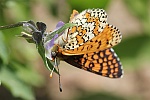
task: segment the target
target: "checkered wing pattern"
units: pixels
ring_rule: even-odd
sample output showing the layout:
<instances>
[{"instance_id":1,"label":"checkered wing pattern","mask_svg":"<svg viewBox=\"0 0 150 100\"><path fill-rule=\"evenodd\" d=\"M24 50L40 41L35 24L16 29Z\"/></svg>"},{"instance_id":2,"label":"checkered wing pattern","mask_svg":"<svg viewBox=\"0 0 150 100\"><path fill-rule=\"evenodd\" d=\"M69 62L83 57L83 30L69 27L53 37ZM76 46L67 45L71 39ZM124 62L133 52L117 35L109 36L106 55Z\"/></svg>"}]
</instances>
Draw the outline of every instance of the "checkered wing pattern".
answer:
<instances>
[{"instance_id":1,"label":"checkered wing pattern","mask_svg":"<svg viewBox=\"0 0 150 100\"><path fill-rule=\"evenodd\" d=\"M68 63L76 67L86 70L90 72L92 72L96 74L111 78L117 78L121 77L123 73L122 66L119 59L116 54L112 48L108 49L102 51L89 53L83 55L67 56L65 60Z\"/></svg>"},{"instance_id":2,"label":"checkered wing pattern","mask_svg":"<svg viewBox=\"0 0 150 100\"><path fill-rule=\"evenodd\" d=\"M76 12L75 10L71 16L70 21L71 23L75 23L78 25L68 29L66 32L67 32L67 36L66 43L63 47L62 54L67 55L78 55L87 53L92 52L103 50L110 48L121 42L122 36L120 32L117 28L112 25L109 25L107 22L107 16L106 12L102 9L87 9L89 10L85 10L79 14L78 14L77 10Z\"/></svg>"}]
</instances>

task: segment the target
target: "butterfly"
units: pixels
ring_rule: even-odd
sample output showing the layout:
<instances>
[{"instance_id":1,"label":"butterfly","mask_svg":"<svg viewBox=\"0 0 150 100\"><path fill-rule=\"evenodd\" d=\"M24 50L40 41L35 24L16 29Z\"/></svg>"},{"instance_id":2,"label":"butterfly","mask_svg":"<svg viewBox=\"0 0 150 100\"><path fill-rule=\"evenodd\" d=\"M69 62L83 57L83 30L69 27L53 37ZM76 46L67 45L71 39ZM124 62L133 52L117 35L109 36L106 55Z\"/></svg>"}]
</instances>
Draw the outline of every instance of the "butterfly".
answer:
<instances>
[{"instance_id":1,"label":"butterfly","mask_svg":"<svg viewBox=\"0 0 150 100\"><path fill-rule=\"evenodd\" d=\"M114 26L107 23L107 17L108 17L105 11L105 10L97 8L98 9L89 9L85 10L80 13L74 9L72 14L71 15L69 23L72 23L77 25L67 29L60 35L55 35L52 40L46 42L45 44L46 52L47 50L46 55L50 60L55 62L54 66L55 65L59 65L57 63L57 59L60 59L78 68L97 74L106 77L113 78L117 78L122 77L123 73L123 68L121 63L120 60L117 55L114 51L112 47L116 45L121 42L122 37L121 33L118 28ZM58 23L57 28L58 28L65 24L61 22L62 23Z\"/></svg>"}]
</instances>

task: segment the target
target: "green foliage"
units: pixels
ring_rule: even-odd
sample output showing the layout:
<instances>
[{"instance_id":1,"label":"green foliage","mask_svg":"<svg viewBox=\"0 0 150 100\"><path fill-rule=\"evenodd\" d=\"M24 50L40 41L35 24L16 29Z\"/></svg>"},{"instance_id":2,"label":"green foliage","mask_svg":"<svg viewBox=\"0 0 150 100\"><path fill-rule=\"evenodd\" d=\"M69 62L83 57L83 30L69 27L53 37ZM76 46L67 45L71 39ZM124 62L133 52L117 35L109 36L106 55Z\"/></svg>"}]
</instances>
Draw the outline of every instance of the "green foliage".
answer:
<instances>
[{"instance_id":1,"label":"green foliage","mask_svg":"<svg viewBox=\"0 0 150 100\"><path fill-rule=\"evenodd\" d=\"M150 59L150 55L148 51L150 50L150 46L149 48L150 42L150 27L149 29L150 23L150 19L149 14L150 16L149 7L150 5L149 0L135 0L134 2L130 0L124 0L127 5L127 6L129 10L134 15L138 18L142 26L142 33L137 33L141 35L135 35L130 37L124 38L123 36L123 39L121 43L117 46L116 45L115 50L121 59L125 68L128 66L130 66L127 68L135 68L133 69L140 67L141 64L148 62L148 59Z\"/></svg>"},{"instance_id":2,"label":"green foliage","mask_svg":"<svg viewBox=\"0 0 150 100\"><path fill-rule=\"evenodd\" d=\"M140 19L142 26L143 24L143 31L150 35L150 27L149 29L150 23L150 10L149 12L150 6L150 1L148 0L135 0L134 2L130 0L124 0L128 7L131 12L138 18L139 18L139 21Z\"/></svg>"},{"instance_id":3,"label":"green foliage","mask_svg":"<svg viewBox=\"0 0 150 100\"><path fill-rule=\"evenodd\" d=\"M14 35L21 33L21 29L19 28L15 28L13 29L12 29L0 31L0 76L1 86L3 86L9 91L10 91L13 96L17 98L21 98L24 100L35 100L35 95L33 89L33 87L38 87L42 85L44 81L42 76L40 76L38 72L33 68L28 60L27 56L24 56L25 54L21 54L22 50L20 47L20 50L14 50L15 47L15 49L19 48L17 47L21 41L17 42L14 42L15 38L16 39L18 38ZM30 14L29 9L30 9L28 4L29 2L29 0L21 0L23 1L18 0L14 1L10 0L2 0L4 1L0 1L0 25L6 25L6 24L20 21L29 19ZM28 51L26 51L26 55L28 54ZM0 94L0 98L2 99L1 96ZM21 62L19 61L24 60ZM28 49L32 50L29 48L28 48ZM12 52L15 51L15 53Z\"/></svg>"},{"instance_id":4,"label":"green foliage","mask_svg":"<svg viewBox=\"0 0 150 100\"><path fill-rule=\"evenodd\" d=\"M74 100L127 100L125 98L114 95L110 93L104 92L102 93L85 93L83 94Z\"/></svg>"},{"instance_id":5,"label":"green foliage","mask_svg":"<svg viewBox=\"0 0 150 100\"><path fill-rule=\"evenodd\" d=\"M46 68L47 66L47 69L51 71L53 69L53 65L51 63L45 56L45 50L43 45L41 44L37 44L38 53L39 53L42 58L45 65ZM57 70L55 69L54 71L58 74Z\"/></svg>"},{"instance_id":6,"label":"green foliage","mask_svg":"<svg viewBox=\"0 0 150 100\"><path fill-rule=\"evenodd\" d=\"M28 10L30 9L29 2L30 4L30 0L3 0L3 2L1 2L1 5L5 6L5 8L7 11L8 14L9 12L9 16L5 16L6 18L6 19L10 17L11 15L13 19L12 20L17 22L20 21L26 20L32 18L30 16L30 12ZM16 9L11 9L14 8Z\"/></svg>"},{"instance_id":7,"label":"green foliage","mask_svg":"<svg viewBox=\"0 0 150 100\"><path fill-rule=\"evenodd\" d=\"M8 59L8 54L7 51L8 53L6 46L5 48L4 37L1 31L0 32L0 55L1 59L5 65L6 63L7 65L9 58Z\"/></svg>"},{"instance_id":8,"label":"green foliage","mask_svg":"<svg viewBox=\"0 0 150 100\"><path fill-rule=\"evenodd\" d=\"M143 35L139 35L130 37L123 39L121 43L115 47L115 50L121 59L122 62L125 68L127 68L127 67L131 69L134 68L134 69L140 67L140 64L142 64L141 61L148 62L148 61L150 58L149 52L150 48L150 46L147 45L150 45L150 37L149 35L145 35L143 32Z\"/></svg>"},{"instance_id":9,"label":"green foliage","mask_svg":"<svg viewBox=\"0 0 150 100\"><path fill-rule=\"evenodd\" d=\"M132 58L133 59L138 57L138 55L142 49L143 48L145 47L145 44L150 42L150 37L147 35L136 35L138 36L134 36L127 38L121 42L118 46L115 47L117 52L119 53L120 56L121 54L121 58ZM135 48L139 47L138 48L138 49ZM126 52L128 53L125 53Z\"/></svg>"},{"instance_id":10,"label":"green foliage","mask_svg":"<svg viewBox=\"0 0 150 100\"><path fill-rule=\"evenodd\" d=\"M23 98L27 100L34 100L35 98L34 99L34 94L32 90L31 86L23 82L22 79L19 79L16 74L17 73L15 73L12 71L6 66L2 66L2 68L0 74L0 78L2 82L2 85L6 87L10 92L11 90L11 92L13 96ZM29 71L28 73L30 73Z\"/></svg>"},{"instance_id":11,"label":"green foliage","mask_svg":"<svg viewBox=\"0 0 150 100\"><path fill-rule=\"evenodd\" d=\"M7 49L7 46L4 45L4 42L2 38L2 31L0 35L1 37L1 42L0 40L1 45L0 55L0 80L2 81L2 85L6 87L9 91L10 90L13 96L23 98L27 100L34 100L34 94L31 86L40 86L42 84L43 80L41 76L31 67L30 68L26 62L23 63L25 64L18 63L20 62L16 60L18 59L14 59L10 58L10 56ZM34 82L33 80L34 78Z\"/></svg>"},{"instance_id":12,"label":"green foliage","mask_svg":"<svg viewBox=\"0 0 150 100\"><path fill-rule=\"evenodd\" d=\"M91 8L100 8L105 9L107 6L110 0L93 0L95 1L91 0L79 0L81 1L75 0L67 0L67 1L72 9L74 9L80 12L83 10Z\"/></svg>"}]
</instances>

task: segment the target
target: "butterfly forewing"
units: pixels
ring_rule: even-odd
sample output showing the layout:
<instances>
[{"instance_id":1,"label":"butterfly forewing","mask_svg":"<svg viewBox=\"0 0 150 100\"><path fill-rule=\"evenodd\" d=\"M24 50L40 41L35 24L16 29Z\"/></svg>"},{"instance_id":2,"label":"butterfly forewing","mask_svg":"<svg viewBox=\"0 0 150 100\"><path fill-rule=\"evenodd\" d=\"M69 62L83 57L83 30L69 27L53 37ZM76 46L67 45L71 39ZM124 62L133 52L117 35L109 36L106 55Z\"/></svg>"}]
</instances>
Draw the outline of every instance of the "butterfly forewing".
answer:
<instances>
[{"instance_id":1,"label":"butterfly forewing","mask_svg":"<svg viewBox=\"0 0 150 100\"><path fill-rule=\"evenodd\" d=\"M89 53L82 55L70 56L66 57L65 61L70 64L76 67L86 70L90 72L92 72L96 74L111 78L117 78L121 77L123 73L122 66L119 59L116 54L112 48L108 49L102 51Z\"/></svg>"},{"instance_id":2,"label":"butterfly forewing","mask_svg":"<svg viewBox=\"0 0 150 100\"><path fill-rule=\"evenodd\" d=\"M85 54L85 53L98 51L113 47L114 46L118 44L121 40L122 37L120 31L115 27L111 25L110 25L106 22L107 20L107 16L106 12L102 9L87 9L89 10L85 10L79 14L78 14L77 10L76 12L75 10L71 16L70 21L71 23L75 23L78 25L73 27L69 29L68 28L67 42L64 47L62 51L63 54L66 55L76 55Z\"/></svg>"},{"instance_id":3,"label":"butterfly forewing","mask_svg":"<svg viewBox=\"0 0 150 100\"><path fill-rule=\"evenodd\" d=\"M88 41L82 45L76 48L72 49L67 49L62 52L63 54L68 55L75 55L84 54L89 52L93 52L102 50L113 47L114 46L121 42L122 37L120 32L117 28L113 26L108 24L100 34L99 34L95 37Z\"/></svg>"}]
</instances>

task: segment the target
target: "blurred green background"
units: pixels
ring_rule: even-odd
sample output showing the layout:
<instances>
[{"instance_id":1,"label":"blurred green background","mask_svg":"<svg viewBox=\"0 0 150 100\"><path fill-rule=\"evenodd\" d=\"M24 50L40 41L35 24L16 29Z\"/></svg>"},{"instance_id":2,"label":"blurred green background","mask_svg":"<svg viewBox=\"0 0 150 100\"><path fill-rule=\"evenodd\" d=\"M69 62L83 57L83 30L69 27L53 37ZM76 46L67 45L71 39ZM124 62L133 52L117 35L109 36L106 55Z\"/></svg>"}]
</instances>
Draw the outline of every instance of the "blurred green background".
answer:
<instances>
[{"instance_id":1,"label":"blurred green background","mask_svg":"<svg viewBox=\"0 0 150 100\"><path fill-rule=\"evenodd\" d=\"M23 28L17 28L0 31L0 78L1 82L0 91L0 100L150 100L150 61L150 0L84 0L0 0L0 26L15 23L22 21L32 20L36 22L37 21L41 21L47 24L48 30L53 30L58 21L68 22L71 13L73 9L75 9L81 12L82 10L90 8L101 8L105 9L108 15L108 23L109 23L117 27L122 32L123 38L122 42L114 48L116 52L120 58L122 63L124 67L124 77L120 79L110 79L93 74L76 68L64 62L61 62L60 66L61 81L63 89L62 93L59 92L58 87L58 75L54 74L52 79L49 78L49 71L45 68L41 58L37 52L35 45L28 43L25 39L16 37L16 35L19 35Z\"/></svg>"}]
</instances>

